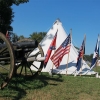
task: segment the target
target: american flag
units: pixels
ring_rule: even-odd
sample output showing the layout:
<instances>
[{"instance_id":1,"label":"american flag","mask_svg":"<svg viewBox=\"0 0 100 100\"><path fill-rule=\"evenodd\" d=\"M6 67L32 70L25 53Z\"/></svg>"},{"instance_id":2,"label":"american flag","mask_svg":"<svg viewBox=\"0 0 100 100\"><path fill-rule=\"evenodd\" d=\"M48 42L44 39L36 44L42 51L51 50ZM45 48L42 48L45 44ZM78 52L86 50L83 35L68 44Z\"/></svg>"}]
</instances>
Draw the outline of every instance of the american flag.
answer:
<instances>
[{"instance_id":1,"label":"american flag","mask_svg":"<svg viewBox=\"0 0 100 100\"><path fill-rule=\"evenodd\" d=\"M58 29L57 30L57 31L50 45L46 54L46 57L44 61L44 68L45 68L49 59L53 49L54 51L56 49L55 45L56 47L56 41Z\"/></svg>"},{"instance_id":2,"label":"american flag","mask_svg":"<svg viewBox=\"0 0 100 100\"><path fill-rule=\"evenodd\" d=\"M85 35L83 42L82 41L82 46L81 47L78 55L76 67L77 67L77 71L79 71L82 65L82 62L83 56L85 53L85 45L86 37Z\"/></svg>"},{"instance_id":3,"label":"american flag","mask_svg":"<svg viewBox=\"0 0 100 100\"><path fill-rule=\"evenodd\" d=\"M71 34L68 35L68 36L61 45L55 52L52 56L51 59L54 65L58 68L60 64L60 62L61 62L64 55L69 53L70 52L71 42Z\"/></svg>"},{"instance_id":4,"label":"american flag","mask_svg":"<svg viewBox=\"0 0 100 100\"><path fill-rule=\"evenodd\" d=\"M99 56L99 44L100 40L99 39L99 34L98 37L96 45L93 56L91 66L90 70L91 69L95 66L95 65Z\"/></svg>"}]
</instances>

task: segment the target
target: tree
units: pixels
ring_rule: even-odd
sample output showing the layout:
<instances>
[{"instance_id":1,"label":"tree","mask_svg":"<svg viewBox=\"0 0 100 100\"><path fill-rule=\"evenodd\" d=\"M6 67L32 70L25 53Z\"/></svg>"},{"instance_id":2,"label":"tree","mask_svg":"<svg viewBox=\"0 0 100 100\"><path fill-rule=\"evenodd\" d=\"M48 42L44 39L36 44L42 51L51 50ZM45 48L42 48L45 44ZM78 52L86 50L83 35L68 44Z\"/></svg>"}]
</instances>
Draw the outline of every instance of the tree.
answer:
<instances>
[{"instance_id":1,"label":"tree","mask_svg":"<svg viewBox=\"0 0 100 100\"><path fill-rule=\"evenodd\" d=\"M22 3L26 3L30 0L0 0L0 32L4 33L5 35L8 29L8 31L13 31L13 29L11 25L12 22L14 17L14 13L11 7L13 4L18 5Z\"/></svg>"},{"instance_id":2,"label":"tree","mask_svg":"<svg viewBox=\"0 0 100 100\"><path fill-rule=\"evenodd\" d=\"M13 29L10 25L12 21L13 16L14 17L11 7L10 8L9 4L5 3L5 0L3 1L1 0L0 3L0 31L5 34L8 29L8 31L12 31L12 29Z\"/></svg>"},{"instance_id":3,"label":"tree","mask_svg":"<svg viewBox=\"0 0 100 100\"><path fill-rule=\"evenodd\" d=\"M19 38L19 40L21 40L25 38L23 35L20 35Z\"/></svg>"},{"instance_id":4,"label":"tree","mask_svg":"<svg viewBox=\"0 0 100 100\"><path fill-rule=\"evenodd\" d=\"M32 35L31 33L29 38L33 40L37 40L38 42L42 42L41 41L44 37L46 34L46 32L33 32Z\"/></svg>"},{"instance_id":5,"label":"tree","mask_svg":"<svg viewBox=\"0 0 100 100\"><path fill-rule=\"evenodd\" d=\"M93 57L93 54L89 54L91 55L84 55L83 59L86 61L87 61L91 62Z\"/></svg>"},{"instance_id":6,"label":"tree","mask_svg":"<svg viewBox=\"0 0 100 100\"><path fill-rule=\"evenodd\" d=\"M12 4L18 5L22 3L26 3L29 2L29 0L10 0L10 1L12 1ZM9 1L9 0L8 0Z\"/></svg>"},{"instance_id":7,"label":"tree","mask_svg":"<svg viewBox=\"0 0 100 100\"><path fill-rule=\"evenodd\" d=\"M11 33L11 40L13 43L18 41L19 39L18 35L14 34L16 33Z\"/></svg>"}]
</instances>

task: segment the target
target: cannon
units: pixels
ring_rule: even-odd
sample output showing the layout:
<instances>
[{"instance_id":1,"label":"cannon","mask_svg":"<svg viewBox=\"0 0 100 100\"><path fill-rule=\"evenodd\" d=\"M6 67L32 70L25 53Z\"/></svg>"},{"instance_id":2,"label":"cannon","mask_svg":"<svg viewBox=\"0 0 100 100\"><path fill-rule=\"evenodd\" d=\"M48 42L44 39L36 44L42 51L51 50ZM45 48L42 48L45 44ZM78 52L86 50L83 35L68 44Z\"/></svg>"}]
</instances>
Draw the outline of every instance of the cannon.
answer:
<instances>
[{"instance_id":1,"label":"cannon","mask_svg":"<svg viewBox=\"0 0 100 100\"><path fill-rule=\"evenodd\" d=\"M10 82L11 78L15 75L22 75L30 77L34 77L33 78L40 74L40 73L42 70L44 62L44 53L42 48L40 44L35 40L26 39L13 43L7 38L6 38L4 34L0 32L0 88L2 89ZM35 67L36 70L32 70L30 66ZM34 64L34 62L38 62L39 63L38 66Z\"/></svg>"}]
</instances>

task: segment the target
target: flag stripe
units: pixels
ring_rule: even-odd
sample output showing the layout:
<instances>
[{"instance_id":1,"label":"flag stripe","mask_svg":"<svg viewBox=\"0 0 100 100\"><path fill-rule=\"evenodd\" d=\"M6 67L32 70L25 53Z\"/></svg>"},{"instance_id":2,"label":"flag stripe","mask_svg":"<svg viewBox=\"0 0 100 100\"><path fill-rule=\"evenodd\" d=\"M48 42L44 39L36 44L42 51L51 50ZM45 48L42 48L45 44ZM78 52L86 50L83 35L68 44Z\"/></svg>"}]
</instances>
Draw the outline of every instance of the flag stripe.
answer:
<instances>
[{"instance_id":1,"label":"flag stripe","mask_svg":"<svg viewBox=\"0 0 100 100\"><path fill-rule=\"evenodd\" d=\"M70 33L67 38L65 40L61 45L55 52L52 56L51 59L54 65L57 67L60 65L60 61L61 62L64 55L69 53L70 52L71 42L71 38Z\"/></svg>"},{"instance_id":2,"label":"flag stripe","mask_svg":"<svg viewBox=\"0 0 100 100\"><path fill-rule=\"evenodd\" d=\"M64 55L69 53L70 48L70 44L68 47L68 48L65 49L65 53L64 50L61 51L62 54L60 55L61 54L55 55L56 56L52 59L54 59L54 63L57 67L57 61L59 61L57 60L61 61L61 59L59 60L59 56L63 57ZM63 52L64 52L64 53L63 53Z\"/></svg>"}]
</instances>

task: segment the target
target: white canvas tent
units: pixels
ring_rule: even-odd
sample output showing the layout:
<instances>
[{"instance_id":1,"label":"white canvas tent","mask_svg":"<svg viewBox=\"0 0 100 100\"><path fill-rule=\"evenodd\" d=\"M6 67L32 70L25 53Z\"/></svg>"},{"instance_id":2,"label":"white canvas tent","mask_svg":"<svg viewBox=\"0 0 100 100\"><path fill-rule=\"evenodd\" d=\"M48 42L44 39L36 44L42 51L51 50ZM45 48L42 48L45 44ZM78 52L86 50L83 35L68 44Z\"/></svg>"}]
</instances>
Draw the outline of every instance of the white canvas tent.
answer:
<instances>
[{"instance_id":1,"label":"white canvas tent","mask_svg":"<svg viewBox=\"0 0 100 100\"><path fill-rule=\"evenodd\" d=\"M43 68L42 72L51 72L52 66L53 68L53 72L59 74L66 74L66 70L67 70L67 74L74 74L74 73L76 69L76 65L78 54L77 50L76 49L73 45L72 43L69 55L69 61L68 59L68 55L66 55L64 56L60 65L58 69L57 70L50 59L49 60L47 64L46 68ZM50 30L49 30L44 38L40 43L41 47L42 46L44 53L45 56L46 54L48 49L57 30L58 29L57 37L56 42L56 49L60 46L67 36L67 35L62 25L61 21L57 20L53 23L53 25ZM87 62L83 61L83 65L81 69L81 72L82 70L84 75L84 72L90 69L90 67L85 63ZM93 71L86 73L90 75L96 73ZM32 70L36 70L35 69L32 65L31 68ZM53 50L51 55L55 52ZM67 59L68 61L68 68L67 65ZM80 44L81 46L81 41ZM38 63L37 64L38 66Z\"/></svg>"}]
</instances>

